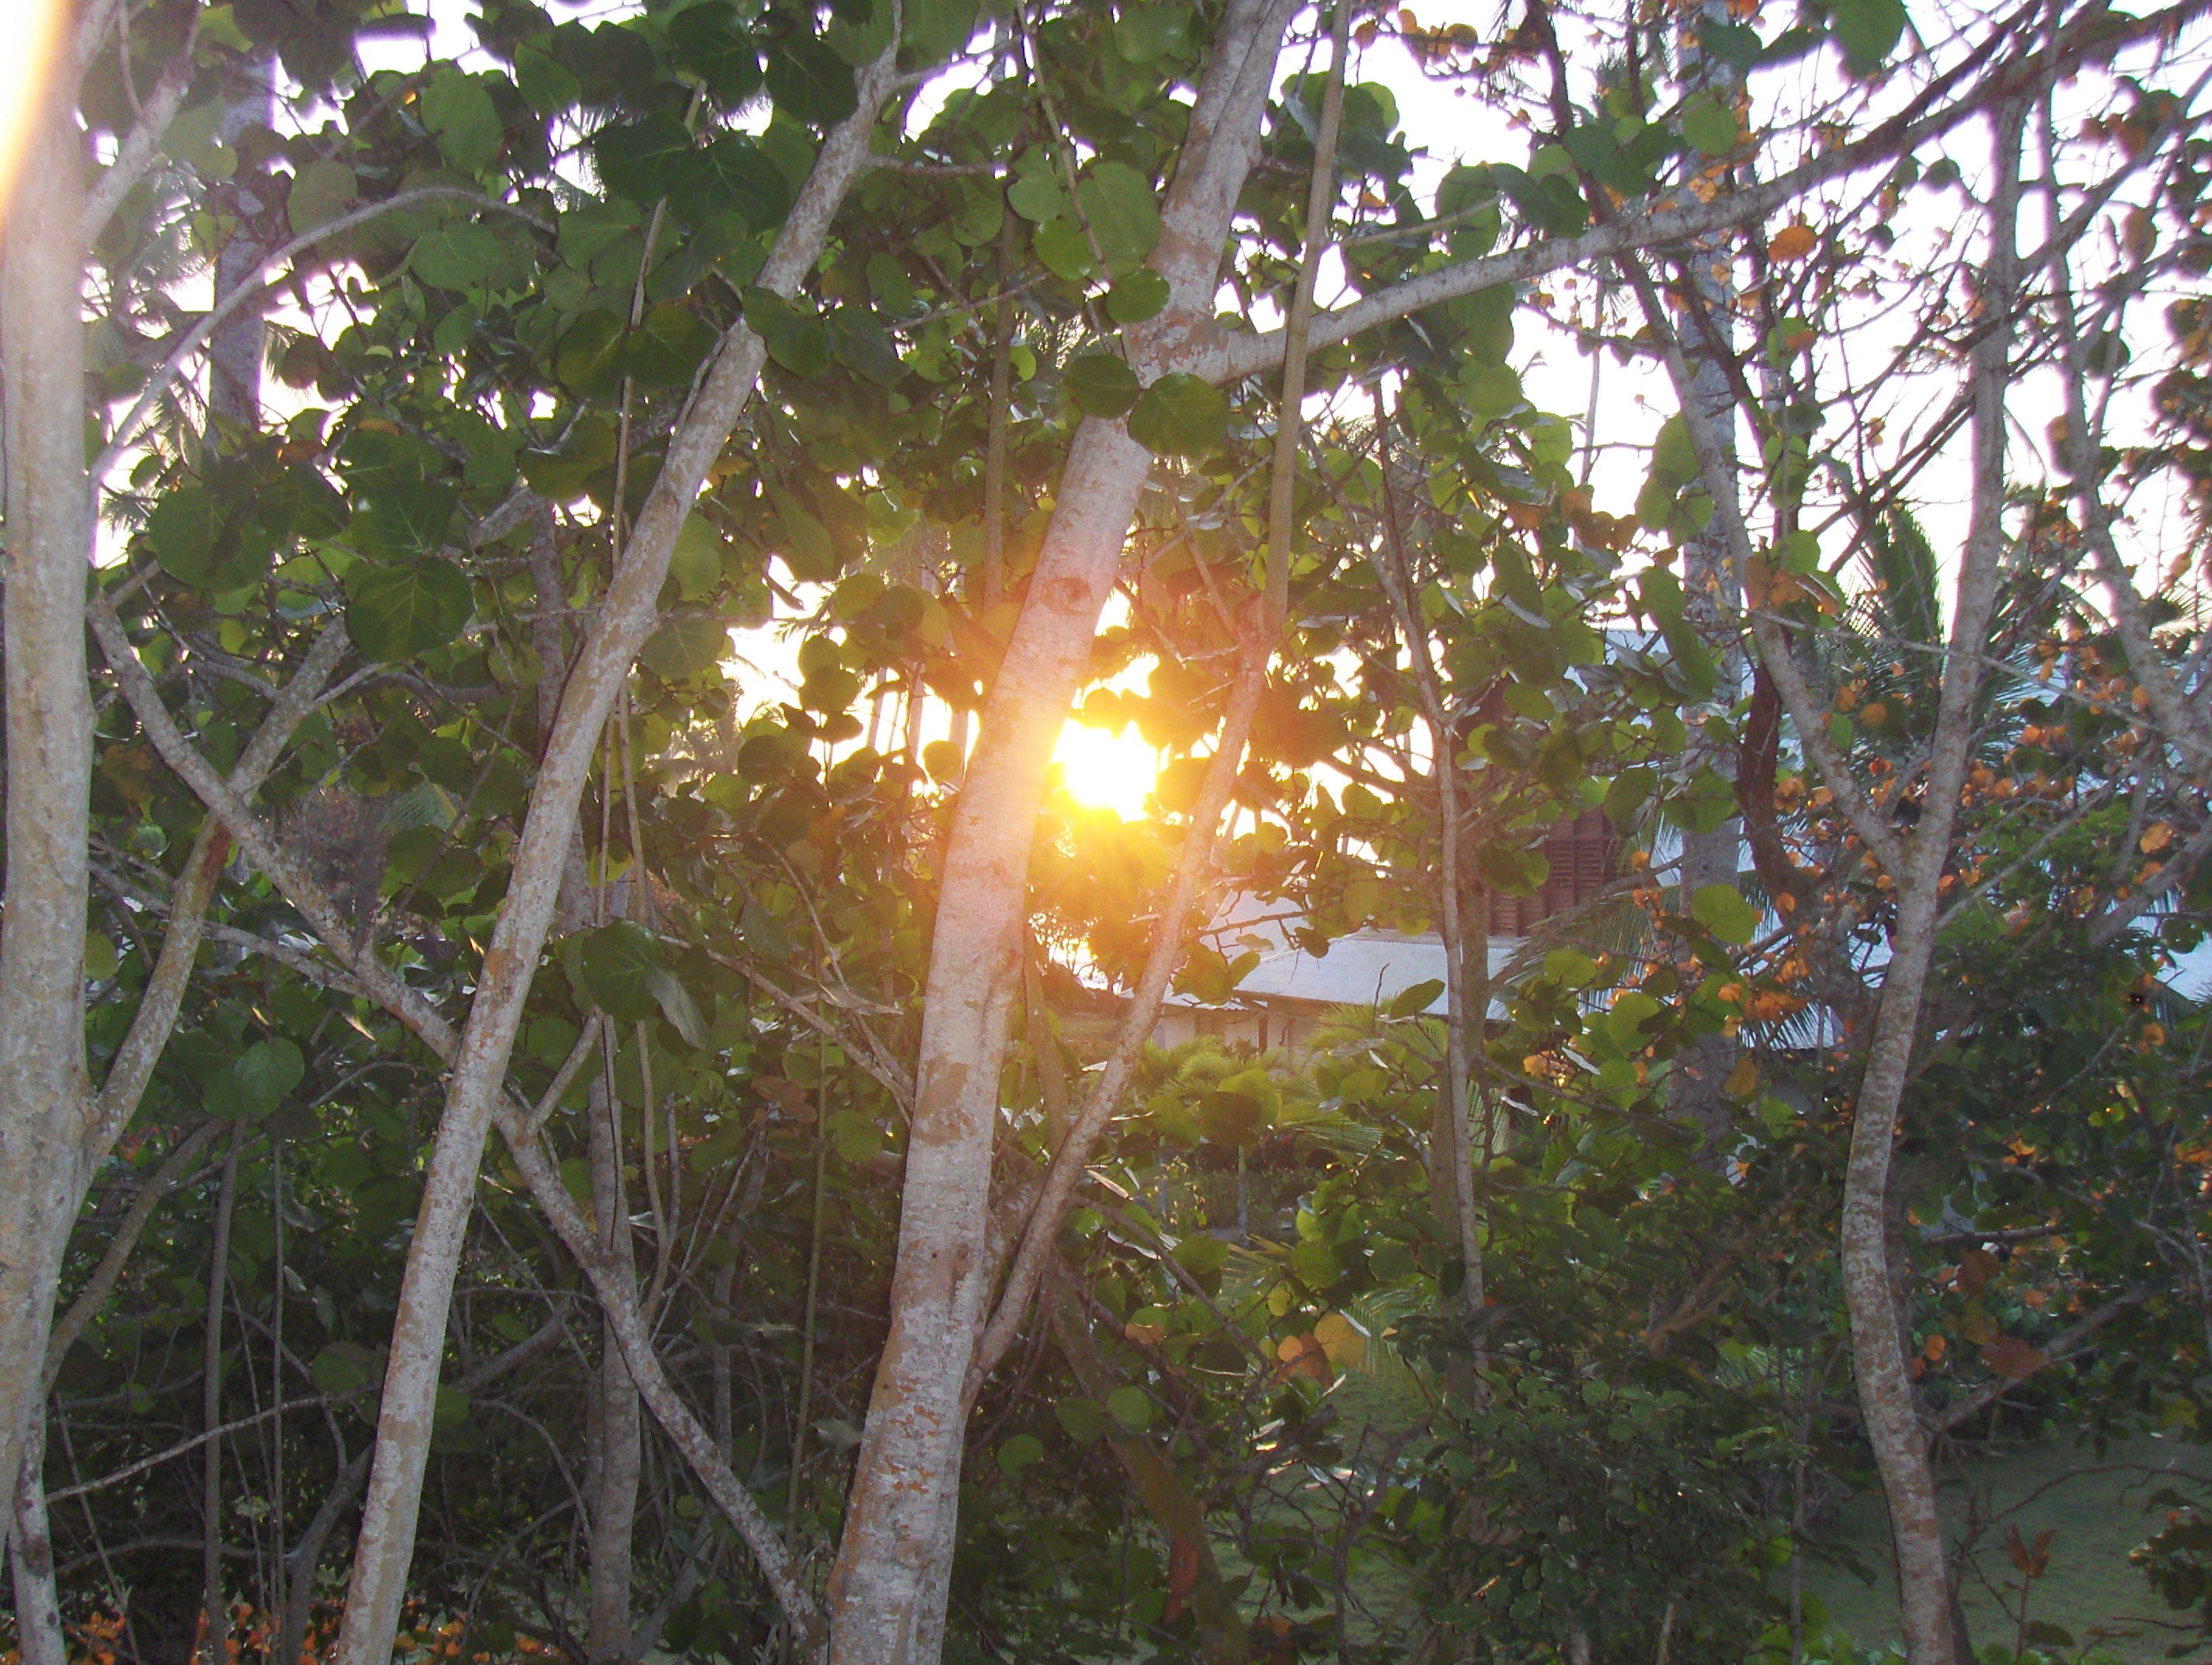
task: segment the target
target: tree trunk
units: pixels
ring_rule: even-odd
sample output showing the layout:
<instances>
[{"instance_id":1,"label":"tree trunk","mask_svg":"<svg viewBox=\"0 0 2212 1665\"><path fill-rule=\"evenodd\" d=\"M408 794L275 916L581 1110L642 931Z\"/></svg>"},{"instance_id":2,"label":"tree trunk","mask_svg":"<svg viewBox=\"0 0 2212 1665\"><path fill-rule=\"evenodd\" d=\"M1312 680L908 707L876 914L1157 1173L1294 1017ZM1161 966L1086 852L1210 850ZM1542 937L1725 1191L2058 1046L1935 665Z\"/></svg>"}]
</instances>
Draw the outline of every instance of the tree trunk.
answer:
<instances>
[{"instance_id":1,"label":"tree trunk","mask_svg":"<svg viewBox=\"0 0 2212 1665\"><path fill-rule=\"evenodd\" d=\"M43 1480L45 1432L43 1413L27 1432L13 1493L12 1571L20 1665L66 1665L67 1650L58 1608L51 1537Z\"/></svg>"},{"instance_id":2,"label":"tree trunk","mask_svg":"<svg viewBox=\"0 0 2212 1665\"><path fill-rule=\"evenodd\" d=\"M590 1665L617 1665L627 1655L630 1632L633 1542L641 1451L640 1397L612 1330L602 1321L600 1354L591 1426L594 1446L589 1498L587 1660ZM622 1165L618 1104L608 1094L605 1069L589 1091L589 1163L593 1208L601 1245L620 1274L634 1276L634 1260Z\"/></svg>"},{"instance_id":3,"label":"tree trunk","mask_svg":"<svg viewBox=\"0 0 2212 1665\"><path fill-rule=\"evenodd\" d=\"M82 415L84 404L79 225L83 164L65 101L50 88L29 120L15 191L5 208L4 269L0 269L0 380L4 380L7 568L4 603L4 689L6 703L5 921L0 930L0 1475L16 1475L22 1442L42 1401L41 1377L63 1255L88 1176L84 1137L89 1087L82 1038L92 719L82 625L91 536Z\"/></svg>"},{"instance_id":4,"label":"tree trunk","mask_svg":"<svg viewBox=\"0 0 2212 1665\"><path fill-rule=\"evenodd\" d=\"M1842 1213L1840 1258L1863 1422L1884 1482L1899 1570L1902 1626L1910 1665L1964 1665L1932 1473L1895 1310L1887 1215L1893 1145L1940 917L1941 883L1976 727L1975 703L2005 544L2005 410L2016 284L2021 107L2007 105L1996 112L1988 256L1980 274L1975 314L1983 331L1972 347L1969 369L1971 517L1959 575L1918 824L1903 836L1865 795L1819 726L1819 718L1779 632L1760 622L1756 636L1762 661L1789 701L1802 743L1859 836L1893 878L1898 907L1874 1030L1856 1100ZM1715 426L1692 396L1692 372L1649 277L1632 268L1647 317L1667 343L1667 359L1720 527L1740 573L1753 552Z\"/></svg>"},{"instance_id":5,"label":"tree trunk","mask_svg":"<svg viewBox=\"0 0 2212 1665\"><path fill-rule=\"evenodd\" d=\"M266 290L261 290L230 314L209 338L208 437L211 447L220 444L218 423L251 433L259 427L261 410L262 365L265 349ZM213 294L226 295L254 276L264 255L264 246L250 222L268 208L259 191L267 186L242 176L231 185L232 202L243 223L225 243L217 258ZM254 91L226 107L216 137L234 148L247 128L271 126L274 112L273 60L265 56L252 59L244 70L255 82Z\"/></svg>"},{"instance_id":6,"label":"tree trunk","mask_svg":"<svg viewBox=\"0 0 2212 1665\"><path fill-rule=\"evenodd\" d=\"M225 1665L224 1644L228 1633L228 1607L222 1590L221 1573L223 1541L222 1514L222 1468L224 1442L216 1431L222 1426L222 1338L230 1236L235 1206L240 1134L234 1127L228 1144L216 1203L204 1330L203 1427L210 1434L203 1450L203 1538L200 1656L206 1665Z\"/></svg>"},{"instance_id":7,"label":"tree trunk","mask_svg":"<svg viewBox=\"0 0 2212 1665\"><path fill-rule=\"evenodd\" d=\"M1708 718L1725 721L1739 691L1741 590L1721 516L1717 513L1711 524L1684 545L1682 575L1686 620L1717 667L1717 683L1707 702L1683 712L1690 738L1682 767L1691 775L1708 768L1732 783L1735 774L1736 748L1703 730ZM1727 362L1733 355L1736 293L1732 234L1723 232L1696 242L1685 264L1697 314L1683 332L1692 373L1685 402L1694 405L1712 434L1720 462L1719 477L1709 489L1736 492L1737 409ZM1692 1039L1677 1055L1668 1082L1669 1115L1699 1135L1699 1161L1717 1169L1732 1148L1733 1111L1723 1089L1738 1048L1724 1033ZM1692 896L1703 885L1737 884L1742 827L1740 817L1732 815L1710 831L1684 831L1679 874L1681 912L1687 916ZM1733 66L1705 56L1695 28L1684 27L1680 41L1690 79L1730 103L1741 76ZM1729 13L1722 0L1706 0L1693 14L1694 21L1727 22ZM1694 168L1707 166L1700 155L1687 165Z\"/></svg>"},{"instance_id":8,"label":"tree trunk","mask_svg":"<svg viewBox=\"0 0 2212 1665\"><path fill-rule=\"evenodd\" d=\"M1972 508L1922 811L1896 878L1898 916L1868 1061L1856 1103L1842 1215L1842 1266L1861 1408L1887 1497L1899 1575L1901 1615L1910 1665L1972 1665L1954 1622L1954 1602L1927 1445L1894 1314L1887 1231L1887 1203L1894 1139L1939 921L1940 886L1976 724L1976 699L2004 544L2006 402L2015 280L2021 112L2008 107L1996 117L1996 181L1990 212L1990 245L1978 299L1985 331L1972 352Z\"/></svg>"},{"instance_id":9,"label":"tree trunk","mask_svg":"<svg viewBox=\"0 0 2212 1665\"><path fill-rule=\"evenodd\" d=\"M948 837L925 1003L887 1339L878 1370L830 1595L831 1665L928 1665L940 1632L964 1429L961 1407L991 1291L987 1236L991 1160L1012 998L1018 984L1028 864L1048 760L1066 721L1152 461L1120 422L1092 417L1077 431L1025 601L989 699ZM1179 366L1178 354L1211 331L1219 251L1259 137L1259 122L1290 6L1282 0L1233 0L1225 11L1192 112L1153 266L1169 282L1170 304L1154 321L1128 331L1130 358L1143 380Z\"/></svg>"},{"instance_id":10,"label":"tree trunk","mask_svg":"<svg viewBox=\"0 0 2212 1665\"><path fill-rule=\"evenodd\" d=\"M378 1437L337 1656L343 1665L387 1665L411 1557L450 1299L471 1214L484 1141L504 1086L507 1062L554 911L579 804L596 745L638 650L658 621L657 599L677 536L758 378L765 351L761 337L741 321L726 334L675 434L592 625L577 652L541 762L513 866L511 884L493 932L458 1049L401 1285L379 1418ZM857 110L830 132L757 280L763 289L793 295L813 268L837 208L864 165L877 117L893 84L896 39L856 79Z\"/></svg>"}]
</instances>

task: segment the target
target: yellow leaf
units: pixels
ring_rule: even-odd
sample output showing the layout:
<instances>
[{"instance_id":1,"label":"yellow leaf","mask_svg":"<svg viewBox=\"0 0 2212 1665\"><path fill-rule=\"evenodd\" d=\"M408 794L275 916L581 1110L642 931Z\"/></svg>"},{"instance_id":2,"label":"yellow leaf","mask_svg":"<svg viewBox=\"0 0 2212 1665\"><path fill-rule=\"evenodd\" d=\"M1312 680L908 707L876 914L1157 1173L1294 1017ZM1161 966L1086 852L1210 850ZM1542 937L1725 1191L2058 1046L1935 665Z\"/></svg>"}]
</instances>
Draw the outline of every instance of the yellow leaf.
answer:
<instances>
[{"instance_id":1,"label":"yellow leaf","mask_svg":"<svg viewBox=\"0 0 2212 1665\"><path fill-rule=\"evenodd\" d=\"M1723 1084L1724 1090L1729 1096L1741 1099L1747 1098L1758 1090L1760 1077L1754 1058L1747 1052L1739 1059Z\"/></svg>"},{"instance_id":2,"label":"yellow leaf","mask_svg":"<svg viewBox=\"0 0 2212 1665\"><path fill-rule=\"evenodd\" d=\"M1356 1367L1364 1359L1366 1345L1365 1333L1351 1319L1341 1312L1329 1312L1316 1322L1313 1334L1332 1364L1340 1368Z\"/></svg>"}]
</instances>

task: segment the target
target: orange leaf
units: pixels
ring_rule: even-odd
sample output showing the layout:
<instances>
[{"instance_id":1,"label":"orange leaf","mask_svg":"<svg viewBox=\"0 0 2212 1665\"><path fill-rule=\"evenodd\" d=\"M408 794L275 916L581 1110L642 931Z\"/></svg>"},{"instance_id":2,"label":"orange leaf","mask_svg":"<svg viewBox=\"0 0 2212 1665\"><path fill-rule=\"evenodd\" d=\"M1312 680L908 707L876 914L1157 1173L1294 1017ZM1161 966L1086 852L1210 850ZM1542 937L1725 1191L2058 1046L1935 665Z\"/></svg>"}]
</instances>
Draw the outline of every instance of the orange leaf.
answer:
<instances>
[{"instance_id":1,"label":"orange leaf","mask_svg":"<svg viewBox=\"0 0 2212 1665\"><path fill-rule=\"evenodd\" d=\"M1967 1249L1961 1256L1959 1281L1961 1288L1969 1296L1978 1296L1998 1273L2000 1265L1996 1256L1986 1249L1975 1248Z\"/></svg>"},{"instance_id":2,"label":"orange leaf","mask_svg":"<svg viewBox=\"0 0 2212 1665\"><path fill-rule=\"evenodd\" d=\"M1179 1535L1173 1539L1170 1549L1168 1596L1163 1613L1163 1622L1171 1624L1184 1612L1187 1598L1194 1591L1198 1581L1199 1565L1198 1547L1194 1541Z\"/></svg>"},{"instance_id":3,"label":"orange leaf","mask_svg":"<svg viewBox=\"0 0 2212 1665\"><path fill-rule=\"evenodd\" d=\"M2046 1361L2044 1353L2014 1336L1999 1335L1981 1346L1980 1352L1983 1361L1993 1372L2009 1380L2021 1380L2039 1370Z\"/></svg>"},{"instance_id":4,"label":"orange leaf","mask_svg":"<svg viewBox=\"0 0 2212 1665\"><path fill-rule=\"evenodd\" d=\"M1817 235L1809 226L1801 223L1793 223L1777 232L1769 241L1769 253L1773 259L1787 262L1799 260L1809 256L1817 246Z\"/></svg>"}]
</instances>

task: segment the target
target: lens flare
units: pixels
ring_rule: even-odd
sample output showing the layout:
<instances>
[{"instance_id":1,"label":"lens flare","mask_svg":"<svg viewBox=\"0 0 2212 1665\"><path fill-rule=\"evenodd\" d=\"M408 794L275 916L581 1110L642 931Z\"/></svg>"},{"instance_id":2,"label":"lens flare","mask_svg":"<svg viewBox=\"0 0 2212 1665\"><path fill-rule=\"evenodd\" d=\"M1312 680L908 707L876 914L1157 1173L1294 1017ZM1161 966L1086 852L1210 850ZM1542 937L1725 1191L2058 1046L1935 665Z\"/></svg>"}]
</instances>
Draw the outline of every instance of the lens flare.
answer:
<instances>
[{"instance_id":1,"label":"lens flare","mask_svg":"<svg viewBox=\"0 0 2212 1665\"><path fill-rule=\"evenodd\" d=\"M0 0L0 39L15 43L0 56L0 226L4 226L8 205L12 202L24 152L37 112L43 84L54 68L66 11L64 0Z\"/></svg>"}]
</instances>

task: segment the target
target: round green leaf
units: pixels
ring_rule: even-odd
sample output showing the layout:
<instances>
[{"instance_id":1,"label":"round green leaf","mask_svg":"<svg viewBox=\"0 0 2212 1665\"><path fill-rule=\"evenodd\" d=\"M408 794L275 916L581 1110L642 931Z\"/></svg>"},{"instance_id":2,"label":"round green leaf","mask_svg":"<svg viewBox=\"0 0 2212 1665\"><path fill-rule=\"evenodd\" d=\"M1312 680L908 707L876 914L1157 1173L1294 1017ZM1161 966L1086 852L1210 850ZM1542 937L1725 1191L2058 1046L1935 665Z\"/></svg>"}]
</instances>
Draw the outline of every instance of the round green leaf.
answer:
<instances>
[{"instance_id":1,"label":"round green leaf","mask_svg":"<svg viewBox=\"0 0 2212 1665\"><path fill-rule=\"evenodd\" d=\"M1470 415L1487 421L1505 415L1522 403L1524 396L1520 379L1508 364L1478 364L1462 377L1461 386Z\"/></svg>"},{"instance_id":2,"label":"round green leaf","mask_svg":"<svg viewBox=\"0 0 2212 1665\"><path fill-rule=\"evenodd\" d=\"M1057 276L1069 283L1085 283L1096 270L1088 243L1079 226L1067 219L1053 219L1037 226L1031 237L1032 245L1040 260Z\"/></svg>"},{"instance_id":3,"label":"round green leaf","mask_svg":"<svg viewBox=\"0 0 2212 1665\"><path fill-rule=\"evenodd\" d=\"M1107 310L1116 325L1129 325L1145 321L1158 314L1169 299L1169 286L1166 279L1149 268L1139 268L1120 278L1106 294Z\"/></svg>"},{"instance_id":4,"label":"round green leaf","mask_svg":"<svg viewBox=\"0 0 2212 1665\"><path fill-rule=\"evenodd\" d=\"M380 1353L357 1343L338 1341L325 1347L312 1359L308 1371L316 1386L325 1394L335 1396L348 1395L370 1384L382 1369Z\"/></svg>"},{"instance_id":5,"label":"round green leaf","mask_svg":"<svg viewBox=\"0 0 2212 1665\"><path fill-rule=\"evenodd\" d=\"M1089 1444L1101 1437L1107 1429L1107 1413L1097 1401L1080 1396L1073 1396L1055 1403L1053 1408L1055 1419L1070 1438L1080 1444Z\"/></svg>"},{"instance_id":6,"label":"round green leaf","mask_svg":"<svg viewBox=\"0 0 2212 1665\"><path fill-rule=\"evenodd\" d=\"M1177 372L1161 376L1147 387L1130 411L1127 428L1131 436L1150 451L1161 455L1194 455L1206 452L1219 442L1226 430L1231 410L1224 394L1196 375Z\"/></svg>"},{"instance_id":7,"label":"round green leaf","mask_svg":"<svg viewBox=\"0 0 2212 1665\"><path fill-rule=\"evenodd\" d=\"M623 323L611 310L594 307L580 314L561 338L555 368L561 382L586 398L611 391L622 375L625 331Z\"/></svg>"},{"instance_id":8,"label":"round green leaf","mask_svg":"<svg viewBox=\"0 0 2212 1665\"><path fill-rule=\"evenodd\" d=\"M813 35L799 34L787 38L771 51L765 72L766 87L777 111L804 123L825 127L842 120L858 106L851 68L825 43Z\"/></svg>"},{"instance_id":9,"label":"round green leaf","mask_svg":"<svg viewBox=\"0 0 2212 1665\"><path fill-rule=\"evenodd\" d=\"M674 158L665 183L670 201L678 215L695 226L733 212L752 230L769 230L780 225L791 209L792 191L784 176L756 141L745 135L728 134L709 145Z\"/></svg>"},{"instance_id":10,"label":"round green leaf","mask_svg":"<svg viewBox=\"0 0 2212 1665\"><path fill-rule=\"evenodd\" d=\"M686 617L670 622L648 638L640 653L641 663L665 681L678 682L700 674L719 663L728 649L727 629L720 620Z\"/></svg>"},{"instance_id":11,"label":"round green leaf","mask_svg":"<svg viewBox=\"0 0 2212 1665\"><path fill-rule=\"evenodd\" d=\"M624 352L624 366L638 381L649 386L678 387L687 386L717 340L714 331L688 307L670 301L651 308L629 336Z\"/></svg>"},{"instance_id":12,"label":"round green leaf","mask_svg":"<svg viewBox=\"0 0 2212 1665\"><path fill-rule=\"evenodd\" d=\"M1042 1458L1042 1443L1033 1435L1024 1433L1014 1436L1001 1445L997 1455L997 1462L1002 1472L1011 1480Z\"/></svg>"},{"instance_id":13,"label":"round green leaf","mask_svg":"<svg viewBox=\"0 0 2212 1665\"><path fill-rule=\"evenodd\" d=\"M668 37L678 64L699 76L720 105L732 109L749 101L762 89L763 72L757 44L742 29L732 8L723 0L708 0L679 13L668 25Z\"/></svg>"},{"instance_id":14,"label":"round green leaf","mask_svg":"<svg viewBox=\"0 0 2212 1665\"><path fill-rule=\"evenodd\" d=\"M343 162L330 158L307 164L295 175L287 199L287 216L295 234L302 234L337 217L353 205L357 195L357 179L352 169Z\"/></svg>"},{"instance_id":15,"label":"round green leaf","mask_svg":"<svg viewBox=\"0 0 2212 1665\"><path fill-rule=\"evenodd\" d=\"M465 574L450 562L431 557L383 567L356 566L346 576L348 629L358 648L370 659L390 661L404 660L454 641L470 619L473 605L471 586Z\"/></svg>"},{"instance_id":16,"label":"round green leaf","mask_svg":"<svg viewBox=\"0 0 2212 1665\"><path fill-rule=\"evenodd\" d=\"M1182 5L1156 3L1127 11L1115 26L1114 33L1115 52L1129 64L1148 64L1164 56L1182 53L1188 49L1190 15L1188 9Z\"/></svg>"},{"instance_id":17,"label":"round green leaf","mask_svg":"<svg viewBox=\"0 0 2212 1665\"><path fill-rule=\"evenodd\" d=\"M178 581L197 589L216 592L235 590L256 581L267 569L273 550L240 538L238 526L204 489L190 485L166 495L149 515L143 533L163 570Z\"/></svg>"},{"instance_id":18,"label":"round green leaf","mask_svg":"<svg viewBox=\"0 0 2212 1665\"><path fill-rule=\"evenodd\" d=\"M902 12L904 55L921 65L939 63L966 46L974 34L978 9L977 0L906 0Z\"/></svg>"},{"instance_id":19,"label":"round green leaf","mask_svg":"<svg viewBox=\"0 0 2212 1665\"><path fill-rule=\"evenodd\" d=\"M1103 161L1079 182L1077 196L1079 206L1110 271L1116 277L1138 267L1157 246L1160 233L1158 207L1151 180L1124 162Z\"/></svg>"},{"instance_id":20,"label":"round green leaf","mask_svg":"<svg viewBox=\"0 0 2212 1665\"><path fill-rule=\"evenodd\" d=\"M1735 886L1723 882L1702 885L1692 894L1691 915L1721 941L1737 946L1750 942L1759 923L1759 913Z\"/></svg>"},{"instance_id":21,"label":"round green leaf","mask_svg":"<svg viewBox=\"0 0 2212 1665\"><path fill-rule=\"evenodd\" d=\"M119 963L118 952L112 939L101 933L89 933L85 938L83 975L92 981L104 981L115 976Z\"/></svg>"},{"instance_id":22,"label":"round green leaf","mask_svg":"<svg viewBox=\"0 0 2212 1665\"><path fill-rule=\"evenodd\" d=\"M1048 154L1041 147L1024 150L1015 166L1016 181L1007 190L1007 202L1020 216L1039 225L1066 216L1069 203Z\"/></svg>"},{"instance_id":23,"label":"round green leaf","mask_svg":"<svg viewBox=\"0 0 2212 1665\"><path fill-rule=\"evenodd\" d=\"M754 289L744 291L744 301L746 320L763 337L769 356L787 371L806 379L817 375L829 367L830 339L821 320L768 290Z\"/></svg>"},{"instance_id":24,"label":"round green leaf","mask_svg":"<svg viewBox=\"0 0 2212 1665\"><path fill-rule=\"evenodd\" d=\"M535 269L534 257L526 248L485 226L470 222L458 222L435 228L416 240L408 265L418 280L430 288L453 290L477 289L496 291L520 288L528 283Z\"/></svg>"},{"instance_id":25,"label":"round green leaf","mask_svg":"<svg viewBox=\"0 0 2212 1665\"><path fill-rule=\"evenodd\" d=\"M1828 23L1831 34L1844 51L1853 72L1865 76L1880 68L1901 38L1908 20L1903 0L1838 0L1829 12Z\"/></svg>"},{"instance_id":26,"label":"round green leaf","mask_svg":"<svg viewBox=\"0 0 2212 1665\"><path fill-rule=\"evenodd\" d=\"M617 124L604 129L592 140L591 151L599 179L611 191L638 203L651 204L680 175L694 149L690 135L678 118L661 112L641 120Z\"/></svg>"},{"instance_id":27,"label":"round green leaf","mask_svg":"<svg viewBox=\"0 0 2212 1665\"><path fill-rule=\"evenodd\" d=\"M1149 1397L1139 1387L1126 1384L1113 1390L1106 1401L1106 1409L1115 1423L1129 1431L1140 1431L1151 1425L1154 1419L1154 1407Z\"/></svg>"},{"instance_id":28,"label":"round green leaf","mask_svg":"<svg viewBox=\"0 0 2212 1665\"><path fill-rule=\"evenodd\" d=\"M272 1036L246 1048L210 1085L203 1098L204 1106L211 1115L228 1119L256 1118L269 1114L305 1076L305 1060L297 1045L283 1036Z\"/></svg>"},{"instance_id":29,"label":"round green leaf","mask_svg":"<svg viewBox=\"0 0 2212 1665\"><path fill-rule=\"evenodd\" d=\"M1732 111L1711 94L1701 94L1686 103L1680 117L1683 137L1701 153L1708 156L1719 156L1734 149L1740 137L1737 121Z\"/></svg>"},{"instance_id":30,"label":"round green leaf","mask_svg":"<svg viewBox=\"0 0 2212 1665\"><path fill-rule=\"evenodd\" d=\"M441 153L457 169L472 175L482 173L496 157L501 141L501 125L489 94L476 80L455 70L440 73L422 92L417 106L424 124L436 137Z\"/></svg>"},{"instance_id":31,"label":"round green leaf","mask_svg":"<svg viewBox=\"0 0 2212 1665\"><path fill-rule=\"evenodd\" d=\"M359 511L353 524L354 540L367 554L388 556L432 555L441 547L457 501L456 489L441 482L408 480L376 487L367 507Z\"/></svg>"},{"instance_id":32,"label":"round green leaf","mask_svg":"<svg viewBox=\"0 0 2212 1665\"><path fill-rule=\"evenodd\" d=\"M907 372L880 319L864 307L848 305L836 307L825 319L826 336L830 350L836 361L881 386L893 386L904 380Z\"/></svg>"},{"instance_id":33,"label":"round green leaf","mask_svg":"<svg viewBox=\"0 0 2212 1665\"><path fill-rule=\"evenodd\" d=\"M722 538L712 522L696 511L687 517L674 543L670 566L671 576L676 580L680 599L690 602L709 592L719 584L721 576Z\"/></svg>"},{"instance_id":34,"label":"round green leaf","mask_svg":"<svg viewBox=\"0 0 2212 1665\"><path fill-rule=\"evenodd\" d=\"M651 986L653 972L661 969L658 945L646 931L630 921L619 921L581 933L575 962L585 986L583 991L606 1015L625 1023L642 1022L656 1014L659 1005Z\"/></svg>"},{"instance_id":35,"label":"round green leaf","mask_svg":"<svg viewBox=\"0 0 2212 1665\"><path fill-rule=\"evenodd\" d=\"M1663 421L1655 441L1653 456L1654 472L1678 484L1698 479L1700 468L1686 419L1678 414Z\"/></svg>"},{"instance_id":36,"label":"round green leaf","mask_svg":"<svg viewBox=\"0 0 2212 1665\"><path fill-rule=\"evenodd\" d=\"M1141 390L1134 372L1123 359L1112 354L1085 354L1070 362L1066 371L1066 386L1075 403L1085 414L1110 419L1123 416L1137 402Z\"/></svg>"}]
</instances>

